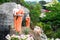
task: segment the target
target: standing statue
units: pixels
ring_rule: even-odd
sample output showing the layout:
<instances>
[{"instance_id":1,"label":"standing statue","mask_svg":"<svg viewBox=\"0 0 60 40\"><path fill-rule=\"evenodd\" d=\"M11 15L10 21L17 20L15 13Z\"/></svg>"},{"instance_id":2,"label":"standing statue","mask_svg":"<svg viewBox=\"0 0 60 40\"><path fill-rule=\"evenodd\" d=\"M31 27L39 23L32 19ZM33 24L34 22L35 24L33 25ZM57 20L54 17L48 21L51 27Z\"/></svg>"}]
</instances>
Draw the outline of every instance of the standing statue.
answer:
<instances>
[{"instance_id":1,"label":"standing statue","mask_svg":"<svg viewBox=\"0 0 60 40\"><path fill-rule=\"evenodd\" d=\"M13 9L14 17L14 25L16 32L22 33L21 32L22 22L24 17L26 17L26 27L28 27L29 29L30 25L30 18L28 13L26 16L25 12L26 14L26 10L24 9L27 9L19 4L18 5L17 3L16 8Z\"/></svg>"}]
</instances>

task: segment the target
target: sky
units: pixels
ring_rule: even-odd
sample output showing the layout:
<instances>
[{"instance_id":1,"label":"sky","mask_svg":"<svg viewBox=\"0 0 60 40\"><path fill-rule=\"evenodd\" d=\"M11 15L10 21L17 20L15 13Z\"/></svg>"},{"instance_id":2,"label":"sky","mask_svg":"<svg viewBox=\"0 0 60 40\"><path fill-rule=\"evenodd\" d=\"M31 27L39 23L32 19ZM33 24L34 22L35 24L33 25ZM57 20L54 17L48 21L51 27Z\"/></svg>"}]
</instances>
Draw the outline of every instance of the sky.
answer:
<instances>
[{"instance_id":1,"label":"sky","mask_svg":"<svg viewBox=\"0 0 60 40\"><path fill-rule=\"evenodd\" d=\"M27 1L42 1L40 0L24 0ZM53 1L51 0L45 0L43 1L49 2Z\"/></svg>"}]
</instances>

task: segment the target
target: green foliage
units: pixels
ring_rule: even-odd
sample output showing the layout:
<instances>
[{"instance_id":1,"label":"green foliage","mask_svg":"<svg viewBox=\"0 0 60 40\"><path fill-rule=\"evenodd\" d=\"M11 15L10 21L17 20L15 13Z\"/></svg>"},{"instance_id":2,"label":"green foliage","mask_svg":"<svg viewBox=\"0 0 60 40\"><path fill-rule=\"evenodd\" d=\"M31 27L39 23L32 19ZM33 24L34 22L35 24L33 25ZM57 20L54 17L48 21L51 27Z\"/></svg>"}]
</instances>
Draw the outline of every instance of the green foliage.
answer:
<instances>
[{"instance_id":1,"label":"green foliage","mask_svg":"<svg viewBox=\"0 0 60 40\"><path fill-rule=\"evenodd\" d=\"M22 38L19 40L26 40L28 38L22 39Z\"/></svg>"},{"instance_id":2,"label":"green foliage","mask_svg":"<svg viewBox=\"0 0 60 40\"><path fill-rule=\"evenodd\" d=\"M47 12L45 13L46 17L42 18L40 18L40 25L38 24L40 27L42 24L42 27L44 31L48 37L60 38L60 31L59 33L60 27L60 3L54 3L56 4L52 4L52 6L46 8L52 12Z\"/></svg>"},{"instance_id":3,"label":"green foliage","mask_svg":"<svg viewBox=\"0 0 60 40\"><path fill-rule=\"evenodd\" d=\"M48 40L51 40L49 37Z\"/></svg>"},{"instance_id":4,"label":"green foliage","mask_svg":"<svg viewBox=\"0 0 60 40\"><path fill-rule=\"evenodd\" d=\"M0 4L7 2L11 2L20 3L24 1L25 0L0 0Z\"/></svg>"},{"instance_id":5,"label":"green foliage","mask_svg":"<svg viewBox=\"0 0 60 40\"><path fill-rule=\"evenodd\" d=\"M41 9L39 4L36 4L34 7L33 5L30 12L31 20L34 24L35 25L38 23L40 14L40 9Z\"/></svg>"},{"instance_id":6,"label":"green foliage","mask_svg":"<svg viewBox=\"0 0 60 40\"><path fill-rule=\"evenodd\" d=\"M0 4L7 2L10 2L12 0L0 0Z\"/></svg>"},{"instance_id":7,"label":"green foliage","mask_svg":"<svg viewBox=\"0 0 60 40\"><path fill-rule=\"evenodd\" d=\"M31 29L27 28L23 31L26 35L29 34L30 30Z\"/></svg>"},{"instance_id":8,"label":"green foliage","mask_svg":"<svg viewBox=\"0 0 60 40\"><path fill-rule=\"evenodd\" d=\"M11 40L18 40L20 39L16 38L12 37Z\"/></svg>"},{"instance_id":9,"label":"green foliage","mask_svg":"<svg viewBox=\"0 0 60 40\"><path fill-rule=\"evenodd\" d=\"M48 37L52 37L52 33L53 33L51 26L48 24L42 23L44 22L39 22L37 25L41 27L44 31L45 33Z\"/></svg>"},{"instance_id":10,"label":"green foliage","mask_svg":"<svg viewBox=\"0 0 60 40\"><path fill-rule=\"evenodd\" d=\"M46 17L45 17L40 20L44 21L44 22L49 24L53 26L60 26L60 3L56 3L58 4L53 5L53 7L48 7L48 11L49 10L52 12L47 12L46 15Z\"/></svg>"}]
</instances>

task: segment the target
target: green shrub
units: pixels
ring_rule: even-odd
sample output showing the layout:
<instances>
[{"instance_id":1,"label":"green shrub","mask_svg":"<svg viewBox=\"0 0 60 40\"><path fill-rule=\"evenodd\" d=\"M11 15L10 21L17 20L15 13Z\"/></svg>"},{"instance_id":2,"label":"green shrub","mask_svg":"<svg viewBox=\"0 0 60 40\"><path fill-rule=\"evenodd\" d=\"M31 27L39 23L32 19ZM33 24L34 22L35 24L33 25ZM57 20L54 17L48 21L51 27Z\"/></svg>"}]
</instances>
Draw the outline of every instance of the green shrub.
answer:
<instances>
[{"instance_id":1,"label":"green shrub","mask_svg":"<svg viewBox=\"0 0 60 40\"><path fill-rule=\"evenodd\" d=\"M16 38L12 37L11 40L18 40L20 39Z\"/></svg>"},{"instance_id":2,"label":"green shrub","mask_svg":"<svg viewBox=\"0 0 60 40\"><path fill-rule=\"evenodd\" d=\"M60 27L60 3L56 3L51 6L46 8L52 12L47 12L45 13L46 17L42 18L40 18L40 23L37 24L41 27L41 25L46 35L51 38L51 37L56 38L60 38L60 31L59 33Z\"/></svg>"},{"instance_id":3,"label":"green shrub","mask_svg":"<svg viewBox=\"0 0 60 40\"><path fill-rule=\"evenodd\" d=\"M27 28L23 31L26 35L29 34L30 30L31 29Z\"/></svg>"}]
</instances>

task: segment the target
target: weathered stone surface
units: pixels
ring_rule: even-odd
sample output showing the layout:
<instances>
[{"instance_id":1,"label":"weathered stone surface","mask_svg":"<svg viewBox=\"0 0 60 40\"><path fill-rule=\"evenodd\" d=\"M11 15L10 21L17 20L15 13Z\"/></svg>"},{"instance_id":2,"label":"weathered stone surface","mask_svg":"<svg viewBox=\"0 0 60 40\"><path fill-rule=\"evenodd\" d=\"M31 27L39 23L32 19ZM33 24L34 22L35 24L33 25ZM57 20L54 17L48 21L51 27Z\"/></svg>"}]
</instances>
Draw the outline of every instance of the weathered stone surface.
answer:
<instances>
[{"instance_id":1,"label":"weathered stone surface","mask_svg":"<svg viewBox=\"0 0 60 40\"><path fill-rule=\"evenodd\" d=\"M11 2L10 3L5 3L0 5L0 15L2 15L3 18L0 19L4 21L0 23L3 23L4 25L13 25L13 9L16 7L17 4L16 3L11 3ZM6 16L4 17L4 16ZM4 19L3 19L4 18Z\"/></svg>"}]
</instances>

